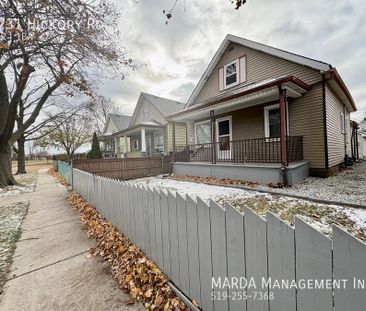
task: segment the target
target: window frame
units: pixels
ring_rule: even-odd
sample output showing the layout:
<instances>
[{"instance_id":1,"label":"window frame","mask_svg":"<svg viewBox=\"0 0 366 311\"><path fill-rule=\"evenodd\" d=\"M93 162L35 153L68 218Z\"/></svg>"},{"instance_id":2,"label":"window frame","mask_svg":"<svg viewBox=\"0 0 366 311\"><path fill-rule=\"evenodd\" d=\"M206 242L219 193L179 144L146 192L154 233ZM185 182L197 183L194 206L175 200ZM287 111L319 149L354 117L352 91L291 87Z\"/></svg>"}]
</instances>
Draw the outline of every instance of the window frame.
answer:
<instances>
[{"instance_id":1,"label":"window frame","mask_svg":"<svg viewBox=\"0 0 366 311\"><path fill-rule=\"evenodd\" d=\"M346 134L346 120L344 112L341 111L340 114L340 122L341 120L340 124L341 134L344 134L342 135Z\"/></svg>"},{"instance_id":2,"label":"window frame","mask_svg":"<svg viewBox=\"0 0 366 311\"><path fill-rule=\"evenodd\" d=\"M223 85L224 89L227 89L236 86L240 84L240 66L239 59L235 59L235 60L231 62L224 65L223 70L223 76L224 74L223 81ZM226 68L234 63L236 66L236 82L232 83L228 85L226 83L227 74L226 73Z\"/></svg>"},{"instance_id":3,"label":"window frame","mask_svg":"<svg viewBox=\"0 0 366 311\"><path fill-rule=\"evenodd\" d=\"M208 143L212 143L212 135L211 120L209 119L206 120L194 123L194 131L195 135L194 136L196 146L197 144L201 144L203 143L198 143L197 140L197 126L202 124L207 123L210 125L210 129L211 133L210 142Z\"/></svg>"},{"instance_id":4,"label":"window frame","mask_svg":"<svg viewBox=\"0 0 366 311\"><path fill-rule=\"evenodd\" d=\"M279 138L274 138L270 137L270 132L269 115L269 111L272 110L278 109L280 108L280 104L275 104L273 105L272 105L264 107L264 128L266 141L278 141L281 139ZM289 114L287 113L286 119L287 127L287 132L286 134L288 137L290 132L289 127ZM288 103L286 103L287 107L287 112L288 110Z\"/></svg>"},{"instance_id":5,"label":"window frame","mask_svg":"<svg viewBox=\"0 0 366 311\"><path fill-rule=\"evenodd\" d=\"M164 146L164 132L162 131L158 132L154 132L154 151L156 154L157 148L158 150L157 145L157 140L156 138L159 133L161 135L163 140L162 149L160 152L160 153L164 153L165 152L164 149L165 149Z\"/></svg>"}]
</instances>

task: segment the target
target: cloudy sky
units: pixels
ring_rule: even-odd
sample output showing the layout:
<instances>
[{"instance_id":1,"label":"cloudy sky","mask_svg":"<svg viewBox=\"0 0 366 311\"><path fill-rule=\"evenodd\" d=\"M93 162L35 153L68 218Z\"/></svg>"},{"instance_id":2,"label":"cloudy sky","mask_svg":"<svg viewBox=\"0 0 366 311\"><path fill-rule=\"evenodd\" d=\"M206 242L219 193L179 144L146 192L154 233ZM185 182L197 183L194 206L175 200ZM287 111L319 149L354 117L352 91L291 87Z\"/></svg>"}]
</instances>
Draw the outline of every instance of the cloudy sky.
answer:
<instances>
[{"instance_id":1,"label":"cloudy sky","mask_svg":"<svg viewBox=\"0 0 366 311\"><path fill-rule=\"evenodd\" d=\"M169 24L165 25L165 17L161 10L171 8L175 0L139 0L136 5L132 1L124 1L120 23L121 45L127 48L131 57L139 64L145 64L139 70L130 72L125 80L105 81L100 91L104 95L113 98L120 106L123 113L132 114L140 92L142 91L181 101L186 101L224 37L229 33L330 63L337 68L352 94L360 111L352 117L358 120L366 113L366 25L365 20L366 2L361 0L322 0L295 1L291 0L250 0L237 12L230 0L179 0Z\"/></svg>"}]
</instances>

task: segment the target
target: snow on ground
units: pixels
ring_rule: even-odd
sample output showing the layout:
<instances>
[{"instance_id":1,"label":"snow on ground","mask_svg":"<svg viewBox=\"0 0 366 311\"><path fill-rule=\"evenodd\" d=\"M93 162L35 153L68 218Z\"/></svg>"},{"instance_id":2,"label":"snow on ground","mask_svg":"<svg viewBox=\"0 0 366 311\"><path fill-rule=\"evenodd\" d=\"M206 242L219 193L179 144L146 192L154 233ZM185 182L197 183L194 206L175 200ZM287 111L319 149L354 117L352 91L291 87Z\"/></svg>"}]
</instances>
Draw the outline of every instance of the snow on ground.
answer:
<instances>
[{"instance_id":1,"label":"snow on ground","mask_svg":"<svg viewBox=\"0 0 366 311\"><path fill-rule=\"evenodd\" d=\"M18 238L20 230L20 226L23 219L27 211L28 202L18 202L18 203L6 205L0 205L0 295L2 291L2 287L5 282L8 271L11 264L12 256L15 248L15 244Z\"/></svg>"},{"instance_id":2,"label":"snow on ground","mask_svg":"<svg viewBox=\"0 0 366 311\"><path fill-rule=\"evenodd\" d=\"M252 209L261 216L265 217L266 212L269 211L275 214L290 225L294 224L295 216L299 216L318 230L330 237L332 232L331 228L333 224L337 224L361 240L366 240L366 209L359 209L340 206L315 203L309 201L291 198L280 194L275 195L240 189L178 180L166 178L152 177L131 180L131 183L143 186L149 186L153 188L168 191L177 192L183 195L188 195L193 198L199 197L207 203L211 199L224 206L226 202L238 209L242 211L246 206Z\"/></svg>"},{"instance_id":3,"label":"snow on ground","mask_svg":"<svg viewBox=\"0 0 366 311\"><path fill-rule=\"evenodd\" d=\"M6 188L0 188L0 197L11 196L31 192L33 191L36 183L37 177L37 173L27 173L29 174L16 175L15 178L19 185L4 187Z\"/></svg>"},{"instance_id":4,"label":"snow on ground","mask_svg":"<svg viewBox=\"0 0 366 311\"><path fill-rule=\"evenodd\" d=\"M308 177L305 181L290 188L276 189L270 188L267 186L261 186L257 185L256 187L265 190L269 190L284 194L292 194L310 197L313 198L329 200L338 202L351 203L363 205L366 205L366 161L355 164L353 168L348 169L334 176L327 178L322 178Z\"/></svg>"}]
</instances>

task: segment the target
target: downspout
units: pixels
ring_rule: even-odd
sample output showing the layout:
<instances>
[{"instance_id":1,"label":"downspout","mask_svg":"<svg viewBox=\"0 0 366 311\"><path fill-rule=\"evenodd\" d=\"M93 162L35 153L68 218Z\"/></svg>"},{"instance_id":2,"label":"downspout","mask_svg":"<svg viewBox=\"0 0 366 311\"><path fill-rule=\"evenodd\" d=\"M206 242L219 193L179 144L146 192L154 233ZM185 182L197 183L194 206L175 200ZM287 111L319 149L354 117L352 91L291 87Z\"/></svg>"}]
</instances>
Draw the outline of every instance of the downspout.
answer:
<instances>
[{"instance_id":1,"label":"downspout","mask_svg":"<svg viewBox=\"0 0 366 311\"><path fill-rule=\"evenodd\" d=\"M325 162L325 167L327 171L329 168L329 158L328 145L327 126L327 119L326 112L327 114L326 107L326 80L323 72L322 75L322 90L323 110L323 116L324 142Z\"/></svg>"}]
</instances>

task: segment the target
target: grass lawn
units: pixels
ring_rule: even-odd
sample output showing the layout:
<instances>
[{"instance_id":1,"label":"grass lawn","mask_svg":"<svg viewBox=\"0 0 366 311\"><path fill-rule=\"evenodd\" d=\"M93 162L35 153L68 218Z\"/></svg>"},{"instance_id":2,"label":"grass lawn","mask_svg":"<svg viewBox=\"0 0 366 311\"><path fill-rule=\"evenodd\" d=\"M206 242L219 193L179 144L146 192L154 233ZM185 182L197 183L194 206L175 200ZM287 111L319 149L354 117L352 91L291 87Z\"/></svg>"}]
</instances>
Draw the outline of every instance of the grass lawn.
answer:
<instances>
[{"instance_id":1,"label":"grass lawn","mask_svg":"<svg viewBox=\"0 0 366 311\"><path fill-rule=\"evenodd\" d=\"M27 211L28 206L28 202L17 202L19 203L4 205L0 205L0 294L2 292L12 260L12 256L14 252L15 248L15 244L20 234L20 226L23 219Z\"/></svg>"}]
</instances>

